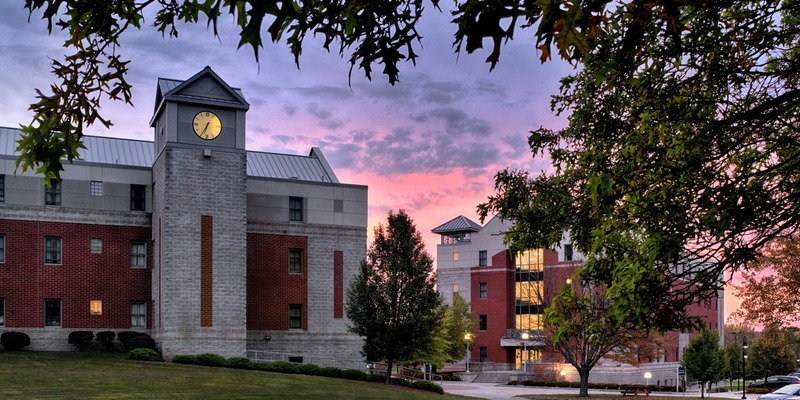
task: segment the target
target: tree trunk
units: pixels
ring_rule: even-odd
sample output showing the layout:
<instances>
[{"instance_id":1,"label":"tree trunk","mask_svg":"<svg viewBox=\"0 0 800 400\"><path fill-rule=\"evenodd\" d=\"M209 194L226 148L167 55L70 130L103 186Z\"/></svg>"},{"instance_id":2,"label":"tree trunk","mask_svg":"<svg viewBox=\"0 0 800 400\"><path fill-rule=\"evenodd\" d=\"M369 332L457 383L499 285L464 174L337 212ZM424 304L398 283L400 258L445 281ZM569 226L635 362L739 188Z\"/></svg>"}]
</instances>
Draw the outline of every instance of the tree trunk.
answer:
<instances>
[{"instance_id":1,"label":"tree trunk","mask_svg":"<svg viewBox=\"0 0 800 400\"><path fill-rule=\"evenodd\" d=\"M583 369L579 369L578 371L580 379L580 382L579 397L588 397L588 389L589 375L589 371L584 371Z\"/></svg>"},{"instance_id":2,"label":"tree trunk","mask_svg":"<svg viewBox=\"0 0 800 400\"><path fill-rule=\"evenodd\" d=\"M705 387L706 382L700 382L701 392L701 399L705 398L704 397L704 393Z\"/></svg>"},{"instance_id":3,"label":"tree trunk","mask_svg":"<svg viewBox=\"0 0 800 400\"><path fill-rule=\"evenodd\" d=\"M393 365L393 357L389 357L387 361L387 370L385 384L391 384L392 371Z\"/></svg>"}]
</instances>

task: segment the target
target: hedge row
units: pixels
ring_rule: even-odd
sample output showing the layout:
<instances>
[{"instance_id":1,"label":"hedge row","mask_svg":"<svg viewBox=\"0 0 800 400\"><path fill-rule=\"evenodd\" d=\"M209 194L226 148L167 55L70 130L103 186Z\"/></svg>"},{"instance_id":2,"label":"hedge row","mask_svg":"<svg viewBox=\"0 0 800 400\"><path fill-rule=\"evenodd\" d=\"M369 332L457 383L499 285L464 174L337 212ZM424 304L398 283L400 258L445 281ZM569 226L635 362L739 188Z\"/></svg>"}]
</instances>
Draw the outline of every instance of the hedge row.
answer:
<instances>
[{"instance_id":1,"label":"hedge row","mask_svg":"<svg viewBox=\"0 0 800 400\"><path fill-rule=\"evenodd\" d=\"M384 382L385 376L377 374L368 374L363 371L355 369L340 369L332 367L323 367L312 364L297 364L284 361L262 362L254 362L244 357L233 357L227 359L219 355L208 353L196 355L177 355L172 358L173 363L218 367L254 370L270 372L308 375L372 382ZM425 390L443 394L444 390L441 386L431 382L419 380L412 383L402 379L392 379L392 384L402 386Z\"/></svg>"},{"instance_id":2,"label":"hedge row","mask_svg":"<svg viewBox=\"0 0 800 400\"><path fill-rule=\"evenodd\" d=\"M148 334L132 331L124 331L116 334L112 331L102 331L97 333L96 338L105 351L112 351L114 348L114 338L118 336L121 346L121 350L126 353L133 349L144 348L156 351L156 343ZM6 331L0 335L0 345L7 350L19 350L30 345L30 337L24 332ZM95 336L93 332L89 331L73 331L68 334L68 343L73 345L80 351L84 351L89 348Z\"/></svg>"}]
</instances>

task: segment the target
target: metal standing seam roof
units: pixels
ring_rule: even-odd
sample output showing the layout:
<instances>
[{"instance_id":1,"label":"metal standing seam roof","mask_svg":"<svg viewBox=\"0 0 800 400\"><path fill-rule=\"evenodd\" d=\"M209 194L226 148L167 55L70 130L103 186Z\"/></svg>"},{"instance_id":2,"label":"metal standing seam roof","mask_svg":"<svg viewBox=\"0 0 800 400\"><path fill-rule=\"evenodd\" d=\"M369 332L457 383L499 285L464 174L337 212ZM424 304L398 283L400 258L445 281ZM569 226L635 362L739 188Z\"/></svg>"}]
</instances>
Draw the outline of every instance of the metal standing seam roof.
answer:
<instances>
[{"instance_id":1,"label":"metal standing seam roof","mask_svg":"<svg viewBox=\"0 0 800 400\"><path fill-rule=\"evenodd\" d=\"M158 85L163 96L167 94L180 85L186 81L184 80L179 80L164 78L158 78ZM230 88L234 91L240 96L243 97L243 94L240 88ZM210 100L218 102L223 101L217 98L214 98ZM193 97L200 99L202 97L191 96ZM178 97L190 97L190 96L180 96Z\"/></svg>"},{"instance_id":2,"label":"metal standing seam roof","mask_svg":"<svg viewBox=\"0 0 800 400\"><path fill-rule=\"evenodd\" d=\"M462 215L457 217L433 229L432 228L432 233L442 234L446 233L463 232L478 232L483 228L478 224Z\"/></svg>"},{"instance_id":3,"label":"metal standing seam roof","mask_svg":"<svg viewBox=\"0 0 800 400\"><path fill-rule=\"evenodd\" d=\"M329 172L320 158L315 156L307 156L247 151L247 175L253 177L284 179L295 179L303 181L337 183L338 179ZM154 143L150 141L91 136L84 136L83 141L87 148L79 150L80 161L86 163L108 164L123 166L152 168L154 160ZM17 129L0 127L0 155L17 157L17 140L21 139L21 131Z\"/></svg>"}]
</instances>

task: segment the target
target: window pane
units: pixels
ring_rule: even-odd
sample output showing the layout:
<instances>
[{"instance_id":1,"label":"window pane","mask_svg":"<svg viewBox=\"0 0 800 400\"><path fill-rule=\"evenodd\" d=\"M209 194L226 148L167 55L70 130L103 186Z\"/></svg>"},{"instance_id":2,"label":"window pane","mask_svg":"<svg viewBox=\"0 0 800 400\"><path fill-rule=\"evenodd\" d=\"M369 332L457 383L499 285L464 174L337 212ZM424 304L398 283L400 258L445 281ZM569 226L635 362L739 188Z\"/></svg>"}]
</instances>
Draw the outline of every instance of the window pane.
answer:
<instances>
[{"instance_id":1,"label":"window pane","mask_svg":"<svg viewBox=\"0 0 800 400\"><path fill-rule=\"evenodd\" d=\"M302 329L302 305L289 305L289 329Z\"/></svg>"},{"instance_id":2,"label":"window pane","mask_svg":"<svg viewBox=\"0 0 800 400\"><path fill-rule=\"evenodd\" d=\"M102 196L103 194L103 182L101 181L91 181L90 184L90 195L93 196Z\"/></svg>"},{"instance_id":3,"label":"window pane","mask_svg":"<svg viewBox=\"0 0 800 400\"><path fill-rule=\"evenodd\" d=\"M486 297L487 299L487 284L485 283L480 283L479 286L479 298L485 299Z\"/></svg>"},{"instance_id":4,"label":"window pane","mask_svg":"<svg viewBox=\"0 0 800 400\"><path fill-rule=\"evenodd\" d=\"M565 244L564 247L564 259L565 261L569 261L573 260L573 248L572 244Z\"/></svg>"},{"instance_id":5,"label":"window pane","mask_svg":"<svg viewBox=\"0 0 800 400\"><path fill-rule=\"evenodd\" d=\"M45 237L45 264L61 264L61 238L53 237Z\"/></svg>"},{"instance_id":6,"label":"window pane","mask_svg":"<svg viewBox=\"0 0 800 400\"><path fill-rule=\"evenodd\" d=\"M292 249L289 252L289 273L294 274L303 274L302 257L302 250Z\"/></svg>"},{"instance_id":7,"label":"window pane","mask_svg":"<svg viewBox=\"0 0 800 400\"><path fill-rule=\"evenodd\" d=\"M45 326L54 327L61 326L61 300L45 300Z\"/></svg>"},{"instance_id":8,"label":"window pane","mask_svg":"<svg viewBox=\"0 0 800 400\"><path fill-rule=\"evenodd\" d=\"M0 175L0 202L4 202L5 198L4 197L5 179L5 175Z\"/></svg>"},{"instance_id":9,"label":"window pane","mask_svg":"<svg viewBox=\"0 0 800 400\"><path fill-rule=\"evenodd\" d=\"M142 185L131 185L131 204L130 209L133 211L146 211L146 186Z\"/></svg>"},{"instance_id":10,"label":"window pane","mask_svg":"<svg viewBox=\"0 0 800 400\"><path fill-rule=\"evenodd\" d=\"M484 251L479 251L479 266L487 266L487 251L483 250Z\"/></svg>"},{"instance_id":11,"label":"window pane","mask_svg":"<svg viewBox=\"0 0 800 400\"><path fill-rule=\"evenodd\" d=\"M146 268L146 243L144 242L135 241L131 243L131 251L130 255L131 261L130 268Z\"/></svg>"},{"instance_id":12,"label":"window pane","mask_svg":"<svg viewBox=\"0 0 800 400\"><path fill-rule=\"evenodd\" d=\"M146 327L146 304L143 302L135 302L131 304L131 327Z\"/></svg>"},{"instance_id":13,"label":"window pane","mask_svg":"<svg viewBox=\"0 0 800 400\"><path fill-rule=\"evenodd\" d=\"M61 205L61 182L52 180L50 187L46 187L45 194L45 205Z\"/></svg>"},{"instance_id":14,"label":"window pane","mask_svg":"<svg viewBox=\"0 0 800 400\"><path fill-rule=\"evenodd\" d=\"M102 253L102 241L101 239L93 238L90 242L90 249L91 253L95 254L99 254Z\"/></svg>"},{"instance_id":15,"label":"window pane","mask_svg":"<svg viewBox=\"0 0 800 400\"><path fill-rule=\"evenodd\" d=\"M488 322L487 315L480 315L479 318L479 330L484 331L486 331L488 327Z\"/></svg>"},{"instance_id":16,"label":"window pane","mask_svg":"<svg viewBox=\"0 0 800 400\"><path fill-rule=\"evenodd\" d=\"M5 326L4 312L5 308L5 303L4 299L0 298L0 326Z\"/></svg>"},{"instance_id":17,"label":"window pane","mask_svg":"<svg viewBox=\"0 0 800 400\"><path fill-rule=\"evenodd\" d=\"M93 315L102 315L102 300L90 300L90 314Z\"/></svg>"},{"instance_id":18,"label":"window pane","mask_svg":"<svg viewBox=\"0 0 800 400\"><path fill-rule=\"evenodd\" d=\"M302 205L303 199L299 197L289 197L289 221L303 221L302 209Z\"/></svg>"},{"instance_id":19,"label":"window pane","mask_svg":"<svg viewBox=\"0 0 800 400\"><path fill-rule=\"evenodd\" d=\"M5 261L5 236L0 235L0 263L4 263Z\"/></svg>"}]
</instances>

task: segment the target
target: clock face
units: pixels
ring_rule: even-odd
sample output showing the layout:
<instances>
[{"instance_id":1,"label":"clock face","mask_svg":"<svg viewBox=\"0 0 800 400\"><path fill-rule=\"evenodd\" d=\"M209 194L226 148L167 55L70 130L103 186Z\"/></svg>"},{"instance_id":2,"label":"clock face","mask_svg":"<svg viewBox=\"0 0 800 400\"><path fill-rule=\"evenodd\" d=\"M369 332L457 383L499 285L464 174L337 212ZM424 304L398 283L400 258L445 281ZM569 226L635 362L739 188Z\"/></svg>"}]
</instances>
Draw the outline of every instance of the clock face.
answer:
<instances>
[{"instance_id":1,"label":"clock face","mask_svg":"<svg viewBox=\"0 0 800 400\"><path fill-rule=\"evenodd\" d=\"M221 122L218 116L212 112L208 111L201 111L195 115L192 125L194 132L201 138L207 140L211 140L216 138L220 134L222 126L221 127Z\"/></svg>"}]
</instances>

